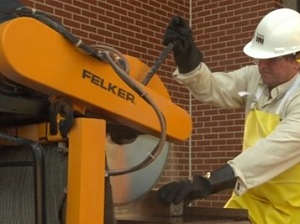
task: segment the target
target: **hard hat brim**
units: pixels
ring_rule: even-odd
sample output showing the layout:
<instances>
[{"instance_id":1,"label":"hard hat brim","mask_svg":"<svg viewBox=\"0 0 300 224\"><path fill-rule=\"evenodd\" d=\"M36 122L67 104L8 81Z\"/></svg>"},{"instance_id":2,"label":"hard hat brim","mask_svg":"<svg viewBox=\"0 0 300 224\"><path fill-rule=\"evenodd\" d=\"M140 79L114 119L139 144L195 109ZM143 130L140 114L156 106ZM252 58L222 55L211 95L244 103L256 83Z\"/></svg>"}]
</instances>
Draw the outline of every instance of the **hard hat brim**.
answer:
<instances>
[{"instance_id":1,"label":"hard hat brim","mask_svg":"<svg viewBox=\"0 0 300 224\"><path fill-rule=\"evenodd\" d=\"M245 45L243 49L243 52L248 56L252 58L259 59L267 59L276 57L281 56L274 53L268 52L267 52L263 49L259 49L254 43L253 45L253 41L251 41Z\"/></svg>"}]
</instances>

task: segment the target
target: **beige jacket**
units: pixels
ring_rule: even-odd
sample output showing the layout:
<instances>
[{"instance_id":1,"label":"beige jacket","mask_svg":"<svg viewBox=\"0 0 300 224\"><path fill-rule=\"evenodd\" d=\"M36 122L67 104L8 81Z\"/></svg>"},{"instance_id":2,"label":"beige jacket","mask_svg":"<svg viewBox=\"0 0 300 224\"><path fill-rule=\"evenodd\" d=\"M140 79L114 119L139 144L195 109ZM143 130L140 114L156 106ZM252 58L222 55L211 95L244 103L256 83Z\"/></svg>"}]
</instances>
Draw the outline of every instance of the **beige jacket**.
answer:
<instances>
[{"instance_id":1,"label":"beige jacket","mask_svg":"<svg viewBox=\"0 0 300 224\"><path fill-rule=\"evenodd\" d=\"M249 149L240 153L239 155L228 162L234 170L235 174L238 178L238 183L239 189L235 189L236 193L240 195L244 193L249 189L264 183L300 162L300 88L298 88L288 99L284 104L279 113L282 120L273 133L266 138L259 141ZM267 91L262 82L257 66L247 66L231 72L211 72L205 64L201 63L196 69L186 74L179 74L177 69L173 74L174 78L180 83L186 86L199 101L221 108L239 108L244 107L246 114L250 109L250 103L256 101L255 95L259 85L265 89L258 101L256 107L259 110L270 113L276 113L282 99L297 77L296 76L288 82L277 87L272 90L270 99ZM244 97L240 97L239 93L244 91L250 93ZM294 177L299 179L300 177Z\"/></svg>"}]
</instances>

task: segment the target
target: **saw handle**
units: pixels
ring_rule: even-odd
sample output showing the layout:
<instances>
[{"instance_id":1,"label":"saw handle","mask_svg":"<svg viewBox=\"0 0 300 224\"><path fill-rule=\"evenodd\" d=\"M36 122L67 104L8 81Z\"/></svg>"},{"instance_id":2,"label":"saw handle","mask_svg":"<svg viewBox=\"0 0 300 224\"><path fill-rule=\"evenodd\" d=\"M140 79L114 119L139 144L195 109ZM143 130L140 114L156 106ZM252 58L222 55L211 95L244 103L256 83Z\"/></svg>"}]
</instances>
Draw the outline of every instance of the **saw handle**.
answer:
<instances>
[{"instance_id":1,"label":"saw handle","mask_svg":"<svg viewBox=\"0 0 300 224\"><path fill-rule=\"evenodd\" d=\"M165 48L160 55L158 59L150 69L148 73L144 78L141 83L146 86L155 74L160 66L172 50L175 44L172 42L170 42Z\"/></svg>"}]
</instances>

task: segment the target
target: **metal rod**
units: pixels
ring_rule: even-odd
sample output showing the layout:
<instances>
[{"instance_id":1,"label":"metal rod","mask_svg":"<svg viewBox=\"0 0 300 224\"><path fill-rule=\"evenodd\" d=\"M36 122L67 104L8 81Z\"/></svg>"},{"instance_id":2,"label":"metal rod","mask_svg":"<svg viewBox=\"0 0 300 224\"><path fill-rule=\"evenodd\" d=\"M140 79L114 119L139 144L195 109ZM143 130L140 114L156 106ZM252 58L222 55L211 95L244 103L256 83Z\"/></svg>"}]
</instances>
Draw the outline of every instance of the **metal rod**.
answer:
<instances>
[{"instance_id":1,"label":"metal rod","mask_svg":"<svg viewBox=\"0 0 300 224\"><path fill-rule=\"evenodd\" d=\"M144 85L147 85L157 71L160 66L162 63L166 58L169 54L173 48L174 44L175 43L171 42L165 48L160 55L158 59L150 69L148 73L144 78L141 83Z\"/></svg>"}]
</instances>

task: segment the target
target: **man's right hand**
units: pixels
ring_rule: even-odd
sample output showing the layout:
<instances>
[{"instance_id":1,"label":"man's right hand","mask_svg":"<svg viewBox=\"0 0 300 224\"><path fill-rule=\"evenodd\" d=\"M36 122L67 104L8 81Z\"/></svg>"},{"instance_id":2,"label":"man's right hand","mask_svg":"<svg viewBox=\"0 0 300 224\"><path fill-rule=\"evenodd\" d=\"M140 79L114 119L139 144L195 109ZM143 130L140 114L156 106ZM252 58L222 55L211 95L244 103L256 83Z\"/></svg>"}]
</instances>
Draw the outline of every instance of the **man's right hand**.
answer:
<instances>
[{"instance_id":1,"label":"man's right hand","mask_svg":"<svg viewBox=\"0 0 300 224\"><path fill-rule=\"evenodd\" d=\"M180 73L187 73L193 70L201 63L203 59L203 55L201 51L197 47L194 42L193 37L192 31L188 24L184 19L179 16L174 16L171 20L167 28L163 39L163 43L166 47L169 43L174 43L173 51L175 62L178 67Z\"/></svg>"}]
</instances>

